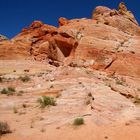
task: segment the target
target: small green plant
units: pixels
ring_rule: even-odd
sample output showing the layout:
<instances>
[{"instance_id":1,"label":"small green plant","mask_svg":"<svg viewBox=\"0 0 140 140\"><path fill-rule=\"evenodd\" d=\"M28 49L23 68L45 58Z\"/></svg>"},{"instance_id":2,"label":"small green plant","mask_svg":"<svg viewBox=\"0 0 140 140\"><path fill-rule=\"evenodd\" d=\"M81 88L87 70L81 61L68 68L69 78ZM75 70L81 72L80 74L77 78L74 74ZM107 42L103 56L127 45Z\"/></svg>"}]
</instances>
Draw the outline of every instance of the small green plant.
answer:
<instances>
[{"instance_id":1,"label":"small green plant","mask_svg":"<svg viewBox=\"0 0 140 140\"><path fill-rule=\"evenodd\" d=\"M77 118L75 119L73 124L76 125L83 125L84 123L84 119L82 118Z\"/></svg>"},{"instance_id":2,"label":"small green plant","mask_svg":"<svg viewBox=\"0 0 140 140\"><path fill-rule=\"evenodd\" d=\"M55 102L54 98L47 96L43 96L37 100L40 104L41 106L41 108L45 108L45 107L50 105L55 106L56 104L56 100Z\"/></svg>"},{"instance_id":3,"label":"small green plant","mask_svg":"<svg viewBox=\"0 0 140 140\"><path fill-rule=\"evenodd\" d=\"M8 126L7 122L1 122L0 120L0 135L7 134L7 133L11 133L11 131L9 125Z\"/></svg>"},{"instance_id":4,"label":"small green plant","mask_svg":"<svg viewBox=\"0 0 140 140\"><path fill-rule=\"evenodd\" d=\"M28 76L27 75L23 76L20 76L19 79L23 82L27 82L31 80L32 79Z\"/></svg>"}]
</instances>

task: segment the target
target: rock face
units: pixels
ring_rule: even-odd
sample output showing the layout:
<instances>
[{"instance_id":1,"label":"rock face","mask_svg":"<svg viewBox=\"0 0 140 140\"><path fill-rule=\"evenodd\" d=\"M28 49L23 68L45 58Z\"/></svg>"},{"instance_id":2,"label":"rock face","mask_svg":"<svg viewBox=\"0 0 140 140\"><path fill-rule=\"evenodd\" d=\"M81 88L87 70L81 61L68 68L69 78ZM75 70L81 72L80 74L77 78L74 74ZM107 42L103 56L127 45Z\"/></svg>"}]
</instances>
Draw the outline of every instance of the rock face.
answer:
<instances>
[{"instance_id":1,"label":"rock face","mask_svg":"<svg viewBox=\"0 0 140 140\"><path fill-rule=\"evenodd\" d=\"M131 11L128 11L126 6L125 5L124 1L123 3L122 1L119 5L118 9L120 14L123 15L131 21L137 25L138 25L138 23L135 18Z\"/></svg>"},{"instance_id":2,"label":"rock face","mask_svg":"<svg viewBox=\"0 0 140 140\"><path fill-rule=\"evenodd\" d=\"M122 1L119 5L118 11L114 9L108 9L110 8L100 6L96 7L94 11L93 12L92 18L97 20L99 22L97 23L102 23L119 29L120 30L129 34L134 34L132 35L136 34L138 35L140 34L140 30L138 26L138 22L136 20L134 16L131 12L132 11L128 11L127 8L123 2Z\"/></svg>"},{"instance_id":3,"label":"rock face","mask_svg":"<svg viewBox=\"0 0 140 140\"><path fill-rule=\"evenodd\" d=\"M119 4L118 12L117 10L108 8L103 6L99 6L95 8L92 15L92 19L85 19L87 18L70 20L61 17L58 22L59 22L59 28L45 24L40 21L34 21L28 28L24 28L20 34L19 34L11 40L2 40L0 43L0 59L13 59L20 58L24 59L26 58L41 61L51 62L51 64L58 63L58 65L65 65L81 67L89 67L91 68L124 75L136 76L140 77L140 46L140 28L134 16L127 8L123 2Z\"/></svg>"}]
</instances>

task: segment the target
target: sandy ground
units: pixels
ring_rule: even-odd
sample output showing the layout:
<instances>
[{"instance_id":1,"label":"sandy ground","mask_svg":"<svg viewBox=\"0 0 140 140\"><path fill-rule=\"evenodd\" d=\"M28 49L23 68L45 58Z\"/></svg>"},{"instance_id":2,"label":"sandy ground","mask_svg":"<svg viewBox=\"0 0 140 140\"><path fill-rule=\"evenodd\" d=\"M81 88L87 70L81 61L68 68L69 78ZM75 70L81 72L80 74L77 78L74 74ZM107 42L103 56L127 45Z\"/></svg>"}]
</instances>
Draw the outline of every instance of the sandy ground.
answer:
<instances>
[{"instance_id":1,"label":"sandy ground","mask_svg":"<svg viewBox=\"0 0 140 140\"><path fill-rule=\"evenodd\" d=\"M140 140L140 105L133 103L140 94L140 79L132 77L125 77L116 75L114 76L104 73L106 72L93 71L89 69L82 68L62 67L57 68L53 66L38 62L8 60L0 61L0 75L4 79L0 84L0 90L9 87L13 87L17 90L14 94L9 96L0 94L0 121L4 121L8 123L12 131L12 133L4 135L0 137L1 140L40 140L38 139L47 140L54 140L58 139L65 140L102 140L106 139L113 140ZM39 104L37 101L42 95L54 97L56 101L56 106L52 106L41 109ZM84 125L78 126L73 125L73 120L78 117L84 118ZM19 76L29 75L31 80L27 82L19 81Z\"/></svg>"}]
</instances>

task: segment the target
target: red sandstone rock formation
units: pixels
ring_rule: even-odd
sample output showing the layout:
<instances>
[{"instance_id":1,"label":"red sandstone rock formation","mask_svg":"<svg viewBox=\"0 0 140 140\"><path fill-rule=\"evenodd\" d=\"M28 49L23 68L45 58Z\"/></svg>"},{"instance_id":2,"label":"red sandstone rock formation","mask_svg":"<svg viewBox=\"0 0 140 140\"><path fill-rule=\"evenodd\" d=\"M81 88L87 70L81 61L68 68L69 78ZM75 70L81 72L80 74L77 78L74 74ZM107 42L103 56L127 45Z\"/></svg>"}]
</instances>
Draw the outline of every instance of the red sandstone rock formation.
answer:
<instances>
[{"instance_id":1,"label":"red sandstone rock formation","mask_svg":"<svg viewBox=\"0 0 140 140\"><path fill-rule=\"evenodd\" d=\"M94 11L93 12L92 18L97 20L99 22L97 23L102 23L119 29L120 30L121 30L126 33L131 34L135 34L140 35L140 28L138 27L138 23L135 18L133 14L132 15L131 11L128 11L127 8L123 2L119 4L119 8L118 11L114 9L108 9L110 8L100 6L96 7Z\"/></svg>"},{"instance_id":2,"label":"red sandstone rock formation","mask_svg":"<svg viewBox=\"0 0 140 140\"><path fill-rule=\"evenodd\" d=\"M95 8L93 12L92 19L78 19L68 20L65 18L59 18L59 28L45 24L40 21L36 21L32 23L29 27L22 30L23 31L11 40L4 40L0 41L0 59L8 59L27 58L42 61L42 60L50 62L51 61L56 61L66 65L82 67L89 67L100 70L109 71L120 74L140 77L140 71L139 73L140 65L140 41L139 43L140 35L140 28L133 14L129 11L127 9L124 3L120 3L118 11L114 9L112 10L106 7L99 6Z\"/></svg>"},{"instance_id":3,"label":"red sandstone rock formation","mask_svg":"<svg viewBox=\"0 0 140 140\"><path fill-rule=\"evenodd\" d=\"M63 17L61 17L61 19L60 17L58 21L59 25L60 26L67 25L69 23L68 19L67 19Z\"/></svg>"}]
</instances>

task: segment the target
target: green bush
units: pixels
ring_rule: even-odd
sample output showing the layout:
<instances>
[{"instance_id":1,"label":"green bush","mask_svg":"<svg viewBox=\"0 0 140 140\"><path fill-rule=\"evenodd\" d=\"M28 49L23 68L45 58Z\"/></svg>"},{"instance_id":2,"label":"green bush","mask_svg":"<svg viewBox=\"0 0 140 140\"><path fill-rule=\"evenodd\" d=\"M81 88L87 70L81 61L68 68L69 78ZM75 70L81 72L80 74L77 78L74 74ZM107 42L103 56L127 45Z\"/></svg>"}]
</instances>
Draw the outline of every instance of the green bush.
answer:
<instances>
[{"instance_id":1,"label":"green bush","mask_svg":"<svg viewBox=\"0 0 140 140\"><path fill-rule=\"evenodd\" d=\"M54 98L47 96L42 96L42 97L38 99L39 104L40 102L41 108L45 108L45 107L50 105L55 106L56 104L56 100L55 102Z\"/></svg>"},{"instance_id":2,"label":"green bush","mask_svg":"<svg viewBox=\"0 0 140 140\"><path fill-rule=\"evenodd\" d=\"M83 125L84 123L84 119L82 118L77 118L75 119L73 124L76 125Z\"/></svg>"},{"instance_id":3,"label":"green bush","mask_svg":"<svg viewBox=\"0 0 140 140\"><path fill-rule=\"evenodd\" d=\"M11 131L9 125L5 122L0 122L0 135L7 134L7 133L11 133Z\"/></svg>"},{"instance_id":4,"label":"green bush","mask_svg":"<svg viewBox=\"0 0 140 140\"><path fill-rule=\"evenodd\" d=\"M20 76L19 79L23 82L27 82L31 80L29 76L25 75L26 76Z\"/></svg>"}]
</instances>

